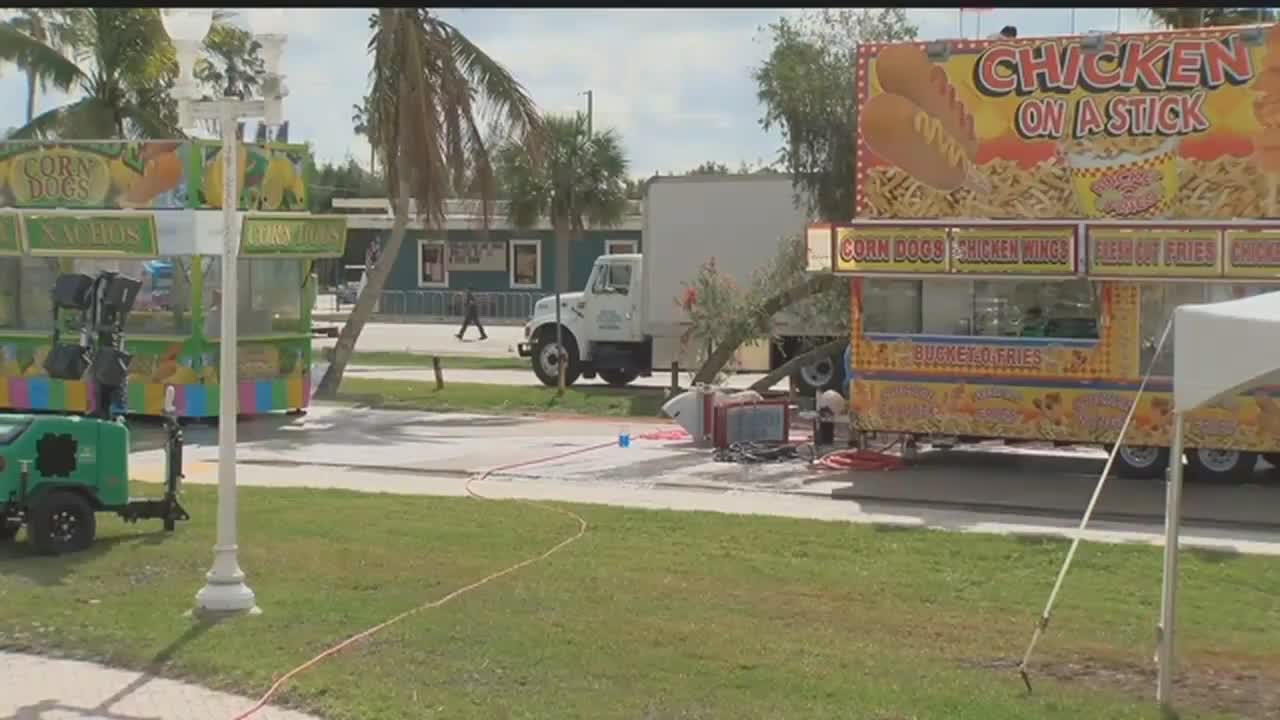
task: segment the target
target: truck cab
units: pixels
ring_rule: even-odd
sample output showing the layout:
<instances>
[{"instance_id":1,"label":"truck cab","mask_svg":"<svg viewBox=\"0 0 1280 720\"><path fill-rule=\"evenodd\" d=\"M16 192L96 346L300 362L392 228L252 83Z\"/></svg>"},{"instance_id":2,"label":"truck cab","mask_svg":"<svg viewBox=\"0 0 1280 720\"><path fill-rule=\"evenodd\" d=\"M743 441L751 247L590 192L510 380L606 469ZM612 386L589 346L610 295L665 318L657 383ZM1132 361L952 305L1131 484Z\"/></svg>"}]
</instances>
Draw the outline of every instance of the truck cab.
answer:
<instances>
[{"instance_id":1,"label":"truck cab","mask_svg":"<svg viewBox=\"0 0 1280 720\"><path fill-rule=\"evenodd\" d=\"M643 264L641 254L602 255L595 261L584 292L561 293L559 334L563 342L566 384L571 384L580 377L593 378L598 375L611 385L624 386L640 375L650 375L651 343L643 331ZM531 358L534 372L545 385L557 385L559 378L559 361L555 299L553 295L538 301L525 328L525 342L518 345L519 356Z\"/></svg>"}]
</instances>

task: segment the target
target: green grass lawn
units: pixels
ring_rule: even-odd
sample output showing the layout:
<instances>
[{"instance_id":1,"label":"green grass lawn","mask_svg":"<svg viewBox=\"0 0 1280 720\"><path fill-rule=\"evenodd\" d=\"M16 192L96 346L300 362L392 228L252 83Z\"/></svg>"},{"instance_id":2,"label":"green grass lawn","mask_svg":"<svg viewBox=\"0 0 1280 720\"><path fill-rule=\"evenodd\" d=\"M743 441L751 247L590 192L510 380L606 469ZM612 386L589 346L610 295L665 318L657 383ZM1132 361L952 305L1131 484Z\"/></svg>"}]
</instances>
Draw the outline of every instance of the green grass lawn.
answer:
<instances>
[{"instance_id":1,"label":"green grass lawn","mask_svg":"<svg viewBox=\"0 0 1280 720\"><path fill-rule=\"evenodd\" d=\"M519 412L557 413L619 417L658 417L665 398L662 388L613 388L602 386L568 387L564 396L557 396L556 389L540 385L518 386L449 382L446 373L444 390L437 390L433 382L344 377L337 400L345 402L357 402L384 409L408 409L430 411ZM531 372L530 383L537 383Z\"/></svg>"},{"instance_id":2,"label":"green grass lawn","mask_svg":"<svg viewBox=\"0 0 1280 720\"><path fill-rule=\"evenodd\" d=\"M332 718L767 718L1124 719L1159 717L1151 708L1154 680L1135 668L1149 668L1158 603L1159 549L1085 546L1038 655L1035 693L1028 697L1012 669L992 667L1020 656L1065 551L1065 543L757 517L631 510L591 506L575 508L593 524L586 537L559 555L477 590L452 604L416 615L300 676L283 694L286 702ZM213 489L195 486L186 495L194 520L172 535L104 517L99 545L85 554L57 559L30 557L24 543L0 550L0 646L91 657L256 696L283 672L349 635L540 551L577 527L564 516L514 503L305 490L241 489L241 563L265 613L209 627L184 617L211 561L215 506ZM1268 717L1280 682L1280 563L1270 559L1186 553L1179 644L1188 678L1183 718Z\"/></svg>"},{"instance_id":3,"label":"green grass lawn","mask_svg":"<svg viewBox=\"0 0 1280 720\"><path fill-rule=\"evenodd\" d=\"M430 368L432 355L419 353L380 351L355 351L350 364L361 366L414 367ZM531 372L529 360L513 357L442 356L441 361L444 369L472 369L495 370L501 369L526 370Z\"/></svg>"}]
</instances>

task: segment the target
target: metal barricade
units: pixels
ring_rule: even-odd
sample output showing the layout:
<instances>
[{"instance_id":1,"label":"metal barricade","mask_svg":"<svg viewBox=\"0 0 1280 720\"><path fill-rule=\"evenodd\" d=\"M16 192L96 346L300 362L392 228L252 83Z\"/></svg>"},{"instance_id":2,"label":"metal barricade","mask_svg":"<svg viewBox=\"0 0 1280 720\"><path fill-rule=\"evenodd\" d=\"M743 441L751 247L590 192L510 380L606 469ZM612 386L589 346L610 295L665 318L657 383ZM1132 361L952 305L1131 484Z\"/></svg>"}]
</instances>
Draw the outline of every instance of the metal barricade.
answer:
<instances>
[{"instance_id":1,"label":"metal barricade","mask_svg":"<svg viewBox=\"0 0 1280 720\"><path fill-rule=\"evenodd\" d=\"M379 315L402 318L407 321L431 322L460 320L465 313L464 292L455 290L422 289L418 290L387 290L382 293ZM473 293L481 321L522 322L531 317L534 304L548 294L537 292L513 291L478 291Z\"/></svg>"}]
</instances>

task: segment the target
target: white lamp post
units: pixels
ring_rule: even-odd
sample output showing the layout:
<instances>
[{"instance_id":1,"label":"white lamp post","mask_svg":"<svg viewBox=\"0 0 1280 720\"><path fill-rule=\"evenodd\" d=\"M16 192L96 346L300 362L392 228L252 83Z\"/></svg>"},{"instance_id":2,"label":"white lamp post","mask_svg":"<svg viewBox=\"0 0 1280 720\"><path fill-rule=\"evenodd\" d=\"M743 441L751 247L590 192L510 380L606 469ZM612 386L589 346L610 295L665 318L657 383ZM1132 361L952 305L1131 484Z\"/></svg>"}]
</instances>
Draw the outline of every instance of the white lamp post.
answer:
<instances>
[{"instance_id":1,"label":"white lamp post","mask_svg":"<svg viewBox=\"0 0 1280 720\"><path fill-rule=\"evenodd\" d=\"M212 9L166 9L161 11L165 29L174 43L180 70L175 92L179 105L179 125L189 129L197 119L216 119L220 123L224 166L222 196L224 241L221 261L219 451L219 478L217 532L213 564L204 587L196 594L197 604L200 610L222 613L256 611L256 595L244 582L245 576L238 563L236 461L238 380L237 375L238 233L238 167L239 145L236 133L238 120L245 117L262 117L268 125L279 125L282 119L282 101L287 92L278 69L284 45L284 12L279 9L249 10L250 28L262 44L266 75L261 84L265 99L245 100L229 96L202 101L192 74L197 53L212 23Z\"/></svg>"}]
</instances>

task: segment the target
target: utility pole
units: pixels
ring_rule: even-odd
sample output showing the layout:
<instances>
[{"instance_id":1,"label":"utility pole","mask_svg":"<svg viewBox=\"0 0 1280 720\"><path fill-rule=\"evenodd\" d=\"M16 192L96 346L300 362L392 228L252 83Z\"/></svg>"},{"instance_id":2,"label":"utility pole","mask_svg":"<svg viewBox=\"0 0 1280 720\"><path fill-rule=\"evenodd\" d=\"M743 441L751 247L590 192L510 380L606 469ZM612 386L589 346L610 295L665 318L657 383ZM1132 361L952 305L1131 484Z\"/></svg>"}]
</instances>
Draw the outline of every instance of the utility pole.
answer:
<instances>
[{"instance_id":1,"label":"utility pole","mask_svg":"<svg viewBox=\"0 0 1280 720\"><path fill-rule=\"evenodd\" d=\"M587 99L587 130L588 138L593 137L593 90L588 90L583 93Z\"/></svg>"}]
</instances>

